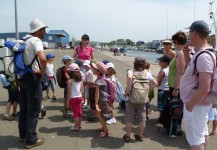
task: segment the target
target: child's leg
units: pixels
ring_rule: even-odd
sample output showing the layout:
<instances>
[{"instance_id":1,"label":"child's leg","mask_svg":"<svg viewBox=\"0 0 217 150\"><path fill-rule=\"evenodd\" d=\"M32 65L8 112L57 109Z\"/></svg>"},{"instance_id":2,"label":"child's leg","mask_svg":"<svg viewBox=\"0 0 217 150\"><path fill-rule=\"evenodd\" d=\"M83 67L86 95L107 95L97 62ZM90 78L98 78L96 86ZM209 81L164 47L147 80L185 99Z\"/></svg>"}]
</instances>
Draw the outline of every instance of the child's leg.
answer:
<instances>
[{"instance_id":1,"label":"child's leg","mask_svg":"<svg viewBox=\"0 0 217 150\"><path fill-rule=\"evenodd\" d=\"M77 98L73 98L70 100L70 104L73 114L75 126L73 127L78 128L80 127L79 121L80 119L79 112L79 99Z\"/></svg>"},{"instance_id":2,"label":"child's leg","mask_svg":"<svg viewBox=\"0 0 217 150\"><path fill-rule=\"evenodd\" d=\"M216 135L217 133L216 128L217 130L217 120L213 120L213 126L212 131L213 135Z\"/></svg>"},{"instance_id":3,"label":"child's leg","mask_svg":"<svg viewBox=\"0 0 217 150\"><path fill-rule=\"evenodd\" d=\"M55 87L56 87L54 78L52 78L51 83L51 89L53 94L53 98L51 99L56 100L56 98Z\"/></svg>"},{"instance_id":4,"label":"child's leg","mask_svg":"<svg viewBox=\"0 0 217 150\"><path fill-rule=\"evenodd\" d=\"M97 115L101 124L102 128L104 132L108 132L108 128L107 128L104 115L100 112L97 112Z\"/></svg>"},{"instance_id":5,"label":"child's leg","mask_svg":"<svg viewBox=\"0 0 217 150\"><path fill-rule=\"evenodd\" d=\"M15 114L17 110L17 102L15 100L13 103L13 114Z\"/></svg>"},{"instance_id":6,"label":"child's leg","mask_svg":"<svg viewBox=\"0 0 217 150\"><path fill-rule=\"evenodd\" d=\"M11 106L11 102L8 101L6 105L6 109L5 113L8 114L9 114Z\"/></svg>"}]
</instances>

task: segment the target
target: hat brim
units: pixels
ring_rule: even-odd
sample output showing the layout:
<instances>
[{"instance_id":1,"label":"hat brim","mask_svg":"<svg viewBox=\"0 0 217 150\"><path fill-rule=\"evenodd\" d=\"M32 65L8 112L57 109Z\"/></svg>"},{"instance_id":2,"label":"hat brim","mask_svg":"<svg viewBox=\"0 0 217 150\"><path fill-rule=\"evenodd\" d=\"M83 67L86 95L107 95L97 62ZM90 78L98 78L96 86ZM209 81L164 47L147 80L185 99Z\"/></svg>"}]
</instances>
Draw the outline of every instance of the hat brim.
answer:
<instances>
[{"instance_id":1,"label":"hat brim","mask_svg":"<svg viewBox=\"0 0 217 150\"><path fill-rule=\"evenodd\" d=\"M93 68L98 69L95 63L92 63Z\"/></svg>"}]
</instances>

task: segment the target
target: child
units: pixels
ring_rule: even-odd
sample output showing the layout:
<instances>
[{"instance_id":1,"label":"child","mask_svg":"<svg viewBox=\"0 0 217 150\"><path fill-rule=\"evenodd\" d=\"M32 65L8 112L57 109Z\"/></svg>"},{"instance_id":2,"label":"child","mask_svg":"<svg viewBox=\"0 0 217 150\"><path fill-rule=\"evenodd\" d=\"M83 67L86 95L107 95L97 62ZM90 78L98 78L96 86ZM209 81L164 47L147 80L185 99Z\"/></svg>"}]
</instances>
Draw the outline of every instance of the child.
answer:
<instances>
[{"instance_id":1,"label":"child","mask_svg":"<svg viewBox=\"0 0 217 150\"><path fill-rule=\"evenodd\" d=\"M51 54L47 54L46 57L47 59L46 70L45 74L48 75L50 82L50 84L47 90L46 91L46 99L49 99L49 93L50 87L53 93L53 95L52 100L56 100L56 96L55 91L56 83L54 77L54 70L53 72L54 68L53 61L54 61L55 55Z\"/></svg>"},{"instance_id":2,"label":"child","mask_svg":"<svg viewBox=\"0 0 217 150\"><path fill-rule=\"evenodd\" d=\"M159 58L158 57L159 63L159 65L161 68L159 72L157 78L158 86L158 90L157 107L159 112L159 116L161 116L163 109L165 105L168 101L169 97L169 93L168 78L169 67L168 67L170 62L170 58L167 56L163 56Z\"/></svg>"},{"instance_id":3,"label":"child","mask_svg":"<svg viewBox=\"0 0 217 150\"><path fill-rule=\"evenodd\" d=\"M20 115L18 114L20 113L16 112L18 103L19 101L19 92L17 88L16 82L9 82L6 76L2 74L0 74L0 82L1 82L3 87L8 90L8 101L6 105L6 110L4 115L3 116L3 120L7 120L10 121L14 120L17 115ZM12 115L9 114L10 110L12 104L13 108L13 112Z\"/></svg>"},{"instance_id":4,"label":"child","mask_svg":"<svg viewBox=\"0 0 217 150\"><path fill-rule=\"evenodd\" d=\"M63 64L64 62L63 74L63 78L66 84L67 85L67 83L70 78L68 74L68 71L67 70L69 66L72 62L70 62L74 59L73 58L67 55L65 55L62 59ZM68 112L67 97L67 90L68 90L67 86L64 88L64 104L63 115L65 118L68 117Z\"/></svg>"},{"instance_id":5,"label":"child","mask_svg":"<svg viewBox=\"0 0 217 150\"><path fill-rule=\"evenodd\" d=\"M87 101L87 109L84 111L88 111L92 109L89 107L90 102L89 104L89 90L88 85L91 81L92 83L96 81L95 80L93 73L91 69L90 62L89 60L85 60L83 63L84 73L85 78L84 82L85 90L85 98Z\"/></svg>"},{"instance_id":6,"label":"child","mask_svg":"<svg viewBox=\"0 0 217 150\"><path fill-rule=\"evenodd\" d=\"M215 135L213 136L217 135L217 129L216 131L217 127L217 111L216 107L217 107L215 103L211 108L208 114L208 119L209 121L213 121L212 133L211 131L210 135Z\"/></svg>"},{"instance_id":7,"label":"child","mask_svg":"<svg viewBox=\"0 0 217 150\"><path fill-rule=\"evenodd\" d=\"M82 78L79 67L77 64L73 63L72 64L68 66L68 70L69 78L67 85L68 89L67 96L67 101L71 108L73 113L74 119L74 123L75 123L70 129L73 131L78 131L81 129L82 111L82 102L83 100L81 92L82 94L83 92L83 85Z\"/></svg>"},{"instance_id":8,"label":"child","mask_svg":"<svg viewBox=\"0 0 217 150\"><path fill-rule=\"evenodd\" d=\"M107 72L107 78L111 80L112 80L112 81L115 86L115 92L116 90L116 76L115 78L116 73L113 63L110 62L106 64ZM112 107L113 108L112 111L111 115L111 119L107 120L106 123L109 124L115 124L116 122L114 108L113 104Z\"/></svg>"},{"instance_id":9,"label":"child","mask_svg":"<svg viewBox=\"0 0 217 150\"><path fill-rule=\"evenodd\" d=\"M146 104L146 119L148 120L149 119L148 114L152 112L150 109L151 105L151 101L154 97L154 90L152 89L150 89L148 97L149 97L149 100ZM145 68L146 71L150 73L151 73L150 69L150 65L151 65L149 61L146 61Z\"/></svg>"},{"instance_id":10,"label":"child","mask_svg":"<svg viewBox=\"0 0 217 150\"><path fill-rule=\"evenodd\" d=\"M100 139L101 138L107 137L109 133L108 129L106 125L104 114L109 114L112 112L112 108L110 105L109 100L108 87L106 81L102 78L105 78L105 75L107 72L106 66L101 62L100 62L96 64L92 64L93 68L93 74L98 76L95 82L96 93L95 98L95 103L97 115L101 124L102 128L96 129L100 131L101 131L99 135Z\"/></svg>"},{"instance_id":11,"label":"child","mask_svg":"<svg viewBox=\"0 0 217 150\"><path fill-rule=\"evenodd\" d=\"M134 136L136 140L142 142L143 140L143 136L145 127L146 115L146 109L145 105L147 105L142 103L140 104L136 104L132 103L133 99L131 96L132 92L130 92L134 89L132 89L133 85L132 84L133 80L133 76L145 76L146 79L151 83L150 85L150 89L151 89L157 86L157 82L152 76L149 72L145 71L145 67L146 61L144 58L140 57L136 57L134 63L134 70L130 69L127 72L127 81L126 94L129 98L129 99L126 103L126 133L123 137L124 141L126 142L130 142L130 135L132 124L134 117L135 112L136 110L139 122L139 134L135 134Z\"/></svg>"}]
</instances>

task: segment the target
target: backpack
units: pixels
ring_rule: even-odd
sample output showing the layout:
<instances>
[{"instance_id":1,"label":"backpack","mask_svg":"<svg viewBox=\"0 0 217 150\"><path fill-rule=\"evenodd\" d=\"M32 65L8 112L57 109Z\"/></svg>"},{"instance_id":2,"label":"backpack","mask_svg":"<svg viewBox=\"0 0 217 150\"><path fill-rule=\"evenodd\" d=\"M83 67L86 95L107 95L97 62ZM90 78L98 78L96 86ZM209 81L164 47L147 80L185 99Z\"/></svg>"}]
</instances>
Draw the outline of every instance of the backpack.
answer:
<instances>
[{"instance_id":1,"label":"backpack","mask_svg":"<svg viewBox=\"0 0 217 150\"><path fill-rule=\"evenodd\" d=\"M63 73L64 66L63 66L59 68L58 68L56 72L56 76L57 82L60 88L65 88L67 86L66 83Z\"/></svg>"},{"instance_id":2,"label":"backpack","mask_svg":"<svg viewBox=\"0 0 217 150\"><path fill-rule=\"evenodd\" d=\"M23 55L23 53L25 49L26 44L25 42L32 37L28 37L22 40L11 41L7 41L3 44L11 51L5 56L1 58L0 59L2 61L4 65L4 69L1 69L3 74L8 75L10 80L12 81L14 80L21 79L24 75L28 73L32 73L32 69L31 66L36 59L39 66L40 70L41 68L37 55L36 54L30 65L25 65Z\"/></svg>"},{"instance_id":3,"label":"backpack","mask_svg":"<svg viewBox=\"0 0 217 150\"><path fill-rule=\"evenodd\" d=\"M11 84L8 80L8 79L4 74L0 74L0 81L2 85L2 87L6 89L10 89L12 87Z\"/></svg>"},{"instance_id":4,"label":"backpack","mask_svg":"<svg viewBox=\"0 0 217 150\"><path fill-rule=\"evenodd\" d=\"M117 102L126 101L126 96L121 84L119 80L116 78L116 91L117 95L115 101Z\"/></svg>"},{"instance_id":5,"label":"backpack","mask_svg":"<svg viewBox=\"0 0 217 150\"><path fill-rule=\"evenodd\" d=\"M105 82L106 80L108 90L109 98L109 103L112 104L113 104L115 100L117 95L115 90L115 86L112 80L105 77L100 78L103 79Z\"/></svg>"},{"instance_id":6,"label":"backpack","mask_svg":"<svg viewBox=\"0 0 217 150\"><path fill-rule=\"evenodd\" d=\"M159 123L161 123L165 128L169 130L170 129L171 121L171 120L178 119L180 121L182 120L183 116L183 103L180 99L174 98L173 99L167 102L164 107L161 115L159 118ZM177 128L177 124L173 124L172 129L173 133Z\"/></svg>"},{"instance_id":7,"label":"backpack","mask_svg":"<svg viewBox=\"0 0 217 150\"><path fill-rule=\"evenodd\" d=\"M43 91L47 90L50 84L51 84L51 80L50 80L48 75L46 74L44 74L43 79L41 81L42 89Z\"/></svg>"},{"instance_id":8,"label":"backpack","mask_svg":"<svg viewBox=\"0 0 217 150\"><path fill-rule=\"evenodd\" d=\"M193 60L194 66L193 74L191 75L198 75L196 74L196 70L197 60L198 58L201 54L206 53L208 54L213 58L214 64L213 74L211 83L211 87L210 91L208 95L204 100L204 101L209 103L212 104L217 104L217 62L213 57L211 53L215 53L216 56L216 54L215 50L210 48L211 49L206 49L206 50L201 52L196 56L194 62ZM195 87L197 90L198 85Z\"/></svg>"},{"instance_id":9,"label":"backpack","mask_svg":"<svg viewBox=\"0 0 217 150\"><path fill-rule=\"evenodd\" d=\"M131 92L129 98L129 102L133 103L134 104L145 104L149 100L148 96L150 87L149 82L149 81L146 76L147 74L147 72L145 71L141 72L133 72L133 75L131 85Z\"/></svg>"}]
</instances>

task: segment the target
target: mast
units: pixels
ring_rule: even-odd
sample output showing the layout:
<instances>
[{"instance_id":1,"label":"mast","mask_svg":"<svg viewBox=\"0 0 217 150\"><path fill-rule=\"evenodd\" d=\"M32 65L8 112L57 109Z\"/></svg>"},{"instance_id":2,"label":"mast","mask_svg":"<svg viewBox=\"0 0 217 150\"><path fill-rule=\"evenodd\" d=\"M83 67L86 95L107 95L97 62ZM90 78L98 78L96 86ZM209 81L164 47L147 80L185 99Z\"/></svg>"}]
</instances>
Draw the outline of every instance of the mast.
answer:
<instances>
[{"instance_id":1,"label":"mast","mask_svg":"<svg viewBox=\"0 0 217 150\"><path fill-rule=\"evenodd\" d=\"M217 28L215 16L212 10L212 4L215 2L210 0L209 5L209 10L210 8L209 13L210 19L213 19L213 24L215 32L215 49L217 52Z\"/></svg>"}]
</instances>

